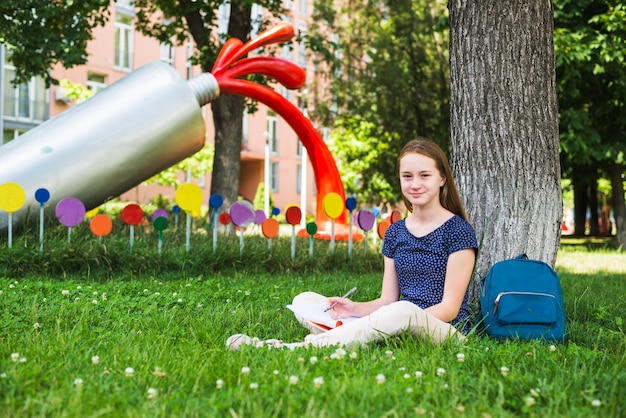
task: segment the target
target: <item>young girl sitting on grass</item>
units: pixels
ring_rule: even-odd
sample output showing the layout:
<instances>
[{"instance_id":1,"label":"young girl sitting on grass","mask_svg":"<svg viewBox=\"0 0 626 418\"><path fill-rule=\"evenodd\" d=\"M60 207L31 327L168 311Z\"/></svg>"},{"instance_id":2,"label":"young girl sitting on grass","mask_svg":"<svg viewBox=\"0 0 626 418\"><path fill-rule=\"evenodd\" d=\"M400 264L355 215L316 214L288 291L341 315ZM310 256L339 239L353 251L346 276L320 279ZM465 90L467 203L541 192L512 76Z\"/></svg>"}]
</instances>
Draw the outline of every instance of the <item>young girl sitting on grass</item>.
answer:
<instances>
[{"instance_id":1,"label":"young girl sitting on grass","mask_svg":"<svg viewBox=\"0 0 626 418\"><path fill-rule=\"evenodd\" d=\"M301 342L285 344L277 340L262 341L239 333L228 338L227 347L235 351L242 344L262 346L285 346L292 349L299 346L362 345L407 331L416 337L438 343L450 338L463 340L471 324L468 300L468 288L474 265L478 246L474 230L469 223L445 154L436 144L424 139L415 139L405 145L398 157L399 176L403 200L410 214L406 218L391 224L385 234L382 251L384 258L384 270L380 297L369 301L357 302L341 297L326 297L313 292L305 292L295 297L293 304L324 302L330 308L332 318L355 317L360 318L328 331L322 331L312 325L304 318L296 315L299 321L312 332Z\"/></svg>"}]
</instances>

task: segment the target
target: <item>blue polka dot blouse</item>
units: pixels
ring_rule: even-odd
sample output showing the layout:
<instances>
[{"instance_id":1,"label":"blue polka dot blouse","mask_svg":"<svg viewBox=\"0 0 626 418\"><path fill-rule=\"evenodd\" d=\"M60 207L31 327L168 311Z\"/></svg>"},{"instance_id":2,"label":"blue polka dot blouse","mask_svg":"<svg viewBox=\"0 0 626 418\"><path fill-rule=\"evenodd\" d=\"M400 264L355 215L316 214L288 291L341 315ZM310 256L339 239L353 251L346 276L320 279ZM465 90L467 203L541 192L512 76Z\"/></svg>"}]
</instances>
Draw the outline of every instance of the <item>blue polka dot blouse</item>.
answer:
<instances>
[{"instance_id":1,"label":"blue polka dot blouse","mask_svg":"<svg viewBox=\"0 0 626 418\"><path fill-rule=\"evenodd\" d=\"M382 254L393 259L399 282L400 295L402 300L409 300L423 309L442 302L447 263L449 255L457 251L469 248L478 249L477 241L475 233L471 225L459 216L455 215L439 227L427 235L420 237L415 236L409 232L403 219L390 225L384 237ZM457 317L450 323L463 332L468 331L471 321L469 303L467 290Z\"/></svg>"}]
</instances>

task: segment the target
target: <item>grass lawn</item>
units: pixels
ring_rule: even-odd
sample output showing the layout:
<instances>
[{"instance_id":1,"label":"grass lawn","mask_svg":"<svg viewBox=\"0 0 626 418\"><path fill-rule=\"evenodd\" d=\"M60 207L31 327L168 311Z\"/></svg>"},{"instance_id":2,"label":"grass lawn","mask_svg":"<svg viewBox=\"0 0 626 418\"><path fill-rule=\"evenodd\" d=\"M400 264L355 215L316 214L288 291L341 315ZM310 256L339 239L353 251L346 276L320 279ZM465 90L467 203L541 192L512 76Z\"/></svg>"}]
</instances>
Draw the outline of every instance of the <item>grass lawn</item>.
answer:
<instances>
[{"instance_id":1,"label":"grass lawn","mask_svg":"<svg viewBox=\"0 0 626 418\"><path fill-rule=\"evenodd\" d=\"M0 307L3 317L0 328L0 417L48 416L53 417L172 417L384 417L433 416L503 417L536 416L543 417L626 416L626 332L623 322L626 310L626 254L571 241L562 246L556 263L565 299L570 340L563 344L509 341L501 343L474 336L464 342L432 346L404 336L359 349L343 351L332 348L287 350L245 347L236 353L225 350L225 338L239 332L263 338L278 338L288 341L300 340L307 334L285 307L298 292L311 289L326 294L340 294L355 285L359 288L353 299L362 301L379 295L381 254L373 252L360 256L371 263L323 254L317 266L271 258L264 242L252 248L246 260L221 259L210 250L176 268L161 269L154 267L162 261L136 247L130 266L122 263L111 248L93 255L87 246L74 243L70 251L60 243L36 263L38 250L0 249ZM257 267L274 262L275 271ZM302 253L308 252L308 244L302 244ZM72 271L71 263L84 267ZM231 249L238 256L237 241Z\"/></svg>"}]
</instances>

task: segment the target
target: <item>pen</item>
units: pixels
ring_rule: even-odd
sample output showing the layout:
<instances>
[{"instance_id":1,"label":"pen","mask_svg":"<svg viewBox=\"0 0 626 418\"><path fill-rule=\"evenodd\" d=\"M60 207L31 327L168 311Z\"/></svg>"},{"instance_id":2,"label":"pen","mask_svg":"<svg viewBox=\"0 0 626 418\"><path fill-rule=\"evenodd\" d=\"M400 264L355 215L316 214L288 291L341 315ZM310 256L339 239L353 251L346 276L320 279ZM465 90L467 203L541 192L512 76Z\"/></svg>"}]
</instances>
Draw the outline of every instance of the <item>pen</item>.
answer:
<instances>
[{"instance_id":1,"label":"pen","mask_svg":"<svg viewBox=\"0 0 626 418\"><path fill-rule=\"evenodd\" d=\"M347 298L353 294L357 289L358 288L354 287L348 291L343 297L343 298ZM334 302L334 303L324 310L324 312L326 312L333 308L333 307L337 305L338 302Z\"/></svg>"}]
</instances>

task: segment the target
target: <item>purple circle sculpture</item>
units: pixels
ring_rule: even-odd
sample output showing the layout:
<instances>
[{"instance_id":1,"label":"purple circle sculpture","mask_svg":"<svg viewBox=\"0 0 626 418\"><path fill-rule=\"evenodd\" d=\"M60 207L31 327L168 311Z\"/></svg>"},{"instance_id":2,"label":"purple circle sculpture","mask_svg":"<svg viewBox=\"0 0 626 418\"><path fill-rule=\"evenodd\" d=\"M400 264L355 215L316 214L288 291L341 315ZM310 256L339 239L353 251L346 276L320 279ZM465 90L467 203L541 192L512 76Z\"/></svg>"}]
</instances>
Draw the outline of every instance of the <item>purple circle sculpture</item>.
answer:
<instances>
[{"instance_id":1,"label":"purple circle sculpture","mask_svg":"<svg viewBox=\"0 0 626 418\"><path fill-rule=\"evenodd\" d=\"M265 221L266 217L264 211L259 209L255 211L255 224L260 225Z\"/></svg>"},{"instance_id":2,"label":"purple circle sculpture","mask_svg":"<svg viewBox=\"0 0 626 418\"><path fill-rule=\"evenodd\" d=\"M375 217L374 213L368 210L360 210L358 213L357 224L358 222L359 227L365 231L368 231L372 229L375 221Z\"/></svg>"},{"instance_id":3,"label":"purple circle sculpture","mask_svg":"<svg viewBox=\"0 0 626 418\"><path fill-rule=\"evenodd\" d=\"M243 201L238 201L233 204L230 209L230 214L231 220L233 224L239 227L245 227L249 225L255 221L256 215L255 211L251 203L241 200Z\"/></svg>"},{"instance_id":4,"label":"purple circle sculpture","mask_svg":"<svg viewBox=\"0 0 626 418\"><path fill-rule=\"evenodd\" d=\"M159 209L155 210L151 216L151 218L154 222L156 219L156 218L161 217L165 218L166 220L170 218L169 217L168 214L166 210L161 208L162 209Z\"/></svg>"},{"instance_id":5,"label":"purple circle sculpture","mask_svg":"<svg viewBox=\"0 0 626 418\"><path fill-rule=\"evenodd\" d=\"M55 215L61 224L67 227L73 227L83 222L86 212L85 206L78 198L69 197L61 200L56 204Z\"/></svg>"}]
</instances>

